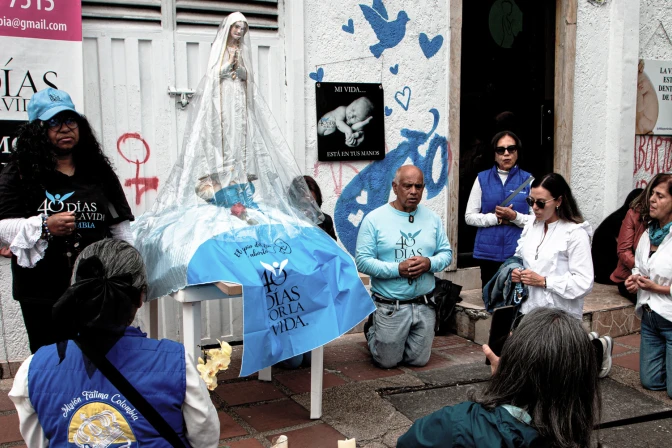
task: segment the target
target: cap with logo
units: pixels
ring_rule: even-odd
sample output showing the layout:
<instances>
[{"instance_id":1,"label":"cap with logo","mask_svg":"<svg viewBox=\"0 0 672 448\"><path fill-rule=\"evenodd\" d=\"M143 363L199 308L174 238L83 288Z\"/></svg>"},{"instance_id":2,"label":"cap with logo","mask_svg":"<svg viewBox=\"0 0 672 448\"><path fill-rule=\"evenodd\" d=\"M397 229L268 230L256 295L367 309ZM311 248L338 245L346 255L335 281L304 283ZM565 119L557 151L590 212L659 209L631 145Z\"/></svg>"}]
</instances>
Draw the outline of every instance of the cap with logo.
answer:
<instances>
[{"instance_id":1,"label":"cap with logo","mask_svg":"<svg viewBox=\"0 0 672 448\"><path fill-rule=\"evenodd\" d=\"M32 97L28 104L27 109L30 123L37 119L44 121L48 120L57 114L64 111L71 111L80 115L76 110L69 94L64 91L52 88L49 88L36 92Z\"/></svg>"}]
</instances>

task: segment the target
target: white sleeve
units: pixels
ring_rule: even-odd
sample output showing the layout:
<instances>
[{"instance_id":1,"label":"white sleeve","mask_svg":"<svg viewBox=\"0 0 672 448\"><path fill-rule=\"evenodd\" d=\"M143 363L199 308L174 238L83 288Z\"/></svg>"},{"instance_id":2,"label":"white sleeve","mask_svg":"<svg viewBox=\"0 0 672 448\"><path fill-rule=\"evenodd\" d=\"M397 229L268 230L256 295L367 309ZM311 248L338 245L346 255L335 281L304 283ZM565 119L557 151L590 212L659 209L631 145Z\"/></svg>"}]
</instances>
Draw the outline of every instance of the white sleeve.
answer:
<instances>
[{"instance_id":1,"label":"white sleeve","mask_svg":"<svg viewBox=\"0 0 672 448\"><path fill-rule=\"evenodd\" d=\"M532 212L531 208L528 214L522 214L518 212L516 212L516 218L510 222L522 228L527 224L528 221L536 219Z\"/></svg>"},{"instance_id":2,"label":"white sleeve","mask_svg":"<svg viewBox=\"0 0 672 448\"><path fill-rule=\"evenodd\" d=\"M45 448L49 446L49 443L40 424L38 417L29 397L28 380L28 375L30 363L32 359L32 354L21 365L15 376L12 388L8 395L14 404L16 408L20 424L20 432L27 446L33 448Z\"/></svg>"},{"instance_id":3,"label":"white sleeve","mask_svg":"<svg viewBox=\"0 0 672 448\"><path fill-rule=\"evenodd\" d=\"M119 223L111 225L109 228L113 238L125 241L132 245L133 245L134 241L130 226L130 221L126 220Z\"/></svg>"},{"instance_id":4,"label":"white sleeve","mask_svg":"<svg viewBox=\"0 0 672 448\"><path fill-rule=\"evenodd\" d=\"M39 215L28 218L15 218L0 220L0 242L9 246L12 253L17 256L17 262L19 266L27 268L32 268L42 259L46 250L48 242L40 238L42 234L42 217Z\"/></svg>"},{"instance_id":5,"label":"white sleeve","mask_svg":"<svg viewBox=\"0 0 672 448\"><path fill-rule=\"evenodd\" d=\"M185 351L186 371L186 388L185 399L182 408L182 412L186 427L186 437L189 443L193 447L214 448L218 446L220 434L220 422L215 408L213 404L208 390L195 367L191 358Z\"/></svg>"},{"instance_id":6,"label":"white sleeve","mask_svg":"<svg viewBox=\"0 0 672 448\"><path fill-rule=\"evenodd\" d=\"M482 192L479 181L477 176L474 182L467 204L465 215L465 220L468 225L479 227L487 227L497 225L497 216L493 213L485 214L481 213L481 202Z\"/></svg>"}]
</instances>

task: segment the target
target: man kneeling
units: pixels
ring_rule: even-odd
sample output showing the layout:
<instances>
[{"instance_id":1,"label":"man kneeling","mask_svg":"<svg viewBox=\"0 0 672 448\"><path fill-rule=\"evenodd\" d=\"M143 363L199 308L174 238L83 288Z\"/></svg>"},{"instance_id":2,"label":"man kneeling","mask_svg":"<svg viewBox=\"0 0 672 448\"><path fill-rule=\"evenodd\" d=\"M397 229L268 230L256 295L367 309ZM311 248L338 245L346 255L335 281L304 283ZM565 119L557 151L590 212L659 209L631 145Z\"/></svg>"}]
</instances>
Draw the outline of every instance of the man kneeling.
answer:
<instances>
[{"instance_id":1,"label":"man kneeling","mask_svg":"<svg viewBox=\"0 0 672 448\"><path fill-rule=\"evenodd\" d=\"M428 208L419 205L424 189L424 175L420 169L409 164L398 169L391 185L397 199L376 209L366 216L362 222L357 240L356 261L358 270L371 276L371 290L377 309L373 315L372 325L364 330L374 362L384 368L392 368L401 362L414 366L424 366L430 358L436 316L432 304L435 282L433 272L442 272L452 261L452 251L443 225L439 216Z\"/></svg>"}]
</instances>

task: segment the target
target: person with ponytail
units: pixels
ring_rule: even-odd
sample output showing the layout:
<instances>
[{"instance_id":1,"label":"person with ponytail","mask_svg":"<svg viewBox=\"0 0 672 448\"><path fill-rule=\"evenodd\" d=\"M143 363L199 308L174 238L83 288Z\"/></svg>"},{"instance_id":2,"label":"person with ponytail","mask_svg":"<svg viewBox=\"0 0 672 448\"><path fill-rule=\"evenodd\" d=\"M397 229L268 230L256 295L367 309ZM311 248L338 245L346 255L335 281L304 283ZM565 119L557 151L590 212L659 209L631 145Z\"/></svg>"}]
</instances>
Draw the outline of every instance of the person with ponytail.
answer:
<instances>
[{"instance_id":1,"label":"person with ponytail","mask_svg":"<svg viewBox=\"0 0 672 448\"><path fill-rule=\"evenodd\" d=\"M637 293L636 315L641 318L640 379L643 387L650 390L665 390L672 399L672 242L670 231L672 224L672 173L657 174L646 189L649 193L648 227L640 239L635 255L635 265L630 276L625 280L625 286L630 293Z\"/></svg>"},{"instance_id":2,"label":"person with ponytail","mask_svg":"<svg viewBox=\"0 0 672 448\"><path fill-rule=\"evenodd\" d=\"M147 446L217 447L219 441L220 423L208 391L183 345L173 341L149 339L139 328L131 326L137 311L143 304L147 285L145 267L139 252L124 240L104 239L85 248L75 263L71 285L53 307L53 317L69 340L42 347L24 362L17 373L9 397L15 404L20 422L20 432L29 447L65 446L72 442L79 446L102 446L106 443L126 443L128 447ZM126 380L140 400L124 393L129 388L120 386ZM110 364L112 372L123 377L119 381L108 373ZM139 411L143 397L148 413Z\"/></svg>"}]
</instances>

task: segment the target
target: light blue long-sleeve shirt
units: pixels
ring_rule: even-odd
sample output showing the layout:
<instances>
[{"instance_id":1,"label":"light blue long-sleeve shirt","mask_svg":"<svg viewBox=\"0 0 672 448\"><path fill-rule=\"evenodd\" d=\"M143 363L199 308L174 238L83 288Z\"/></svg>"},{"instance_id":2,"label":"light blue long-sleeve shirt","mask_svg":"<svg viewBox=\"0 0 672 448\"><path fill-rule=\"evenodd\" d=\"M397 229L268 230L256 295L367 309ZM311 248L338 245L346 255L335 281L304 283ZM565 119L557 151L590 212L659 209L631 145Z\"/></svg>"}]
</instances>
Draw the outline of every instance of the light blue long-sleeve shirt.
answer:
<instances>
[{"instance_id":1,"label":"light blue long-sleeve shirt","mask_svg":"<svg viewBox=\"0 0 672 448\"><path fill-rule=\"evenodd\" d=\"M436 287L433 273L443 271L452 262L452 250L439 215L419 204L413 223L409 223L409 213L396 210L389 203L369 213L362 222L357 239L356 264L359 271L371 276L371 291L389 299L405 300L431 292ZM409 283L407 278L400 277L399 264L405 260L414 256L428 257L431 263L430 271Z\"/></svg>"}]
</instances>

